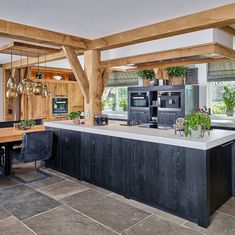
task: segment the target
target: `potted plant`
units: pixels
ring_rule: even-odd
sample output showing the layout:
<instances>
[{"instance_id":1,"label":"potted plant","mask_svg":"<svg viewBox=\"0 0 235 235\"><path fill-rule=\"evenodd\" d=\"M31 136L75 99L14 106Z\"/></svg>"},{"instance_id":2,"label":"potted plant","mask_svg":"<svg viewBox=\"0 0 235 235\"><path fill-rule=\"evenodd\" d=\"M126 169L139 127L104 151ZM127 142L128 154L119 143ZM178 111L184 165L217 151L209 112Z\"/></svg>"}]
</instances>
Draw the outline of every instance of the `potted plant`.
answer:
<instances>
[{"instance_id":1,"label":"potted plant","mask_svg":"<svg viewBox=\"0 0 235 235\"><path fill-rule=\"evenodd\" d=\"M26 120L21 120L18 126L19 126L20 129L25 129L23 130L27 129L31 129L36 123L34 120L30 119L24 119Z\"/></svg>"},{"instance_id":2,"label":"potted plant","mask_svg":"<svg viewBox=\"0 0 235 235\"><path fill-rule=\"evenodd\" d=\"M171 85L183 85L185 76L186 76L187 68L188 67L182 66L176 66L174 67L168 67L166 68L167 72L167 74L169 78Z\"/></svg>"},{"instance_id":3,"label":"potted plant","mask_svg":"<svg viewBox=\"0 0 235 235\"><path fill-rule=\"evenodd\" d=\"M227 116L232 116L234 115L235 99L235 91L230 88L226 86L224 86L224 92L222 93L222 97L225 105L226 107L226 112Z\"/></svg>"},{"instance_id":4,"label":"potted plant","mask_svg":"<svg viewBox=\"0 0 235 235\"><path fill-rule=\"evenodd\" d=\"M80 123L81 116L81 112L79 111L75 111L77 112L70 112L69 117L72 121L73 119L74 124L80 124L81 122Z\"/></svg>"},{"instance_id":5,"label":"potted plant","mask_svg":"<svg viewBox=\"0 0 235 235\"><path fill-rule=\"evenodd\" d=\"M126 98L122 97L119 102L120 107L122 107L123 111L127 111L128 103Z\"/></svg>"},{"instance_id":6,"label":"potted plant","mask_svg":"<svg viewBox=\"0 0 235 235\"><path fill-rule=\"evenodd\" d=\"M154 80L156 78L155 75L154 70L152 69L148 70L141 70L136 72L137 74L137 75L142 83L141 85L143 86L144 85L149 85L150 83L150 81Z\"/></svg>"},{"instance_id":7,"label":"potted plant","mask_svg":"<svg viewBox=\"0 0 235 235\"><path fill-rule=\"evenodd\" d=\"M193 139L197 139L202 137L202 130L209 130L211 125L211 121L210 118L206 112L192 112L192 113L186 116L184 120L183 127L184 125L184 133L186 137L189 137Z\"/></svg>"}]
</instances>

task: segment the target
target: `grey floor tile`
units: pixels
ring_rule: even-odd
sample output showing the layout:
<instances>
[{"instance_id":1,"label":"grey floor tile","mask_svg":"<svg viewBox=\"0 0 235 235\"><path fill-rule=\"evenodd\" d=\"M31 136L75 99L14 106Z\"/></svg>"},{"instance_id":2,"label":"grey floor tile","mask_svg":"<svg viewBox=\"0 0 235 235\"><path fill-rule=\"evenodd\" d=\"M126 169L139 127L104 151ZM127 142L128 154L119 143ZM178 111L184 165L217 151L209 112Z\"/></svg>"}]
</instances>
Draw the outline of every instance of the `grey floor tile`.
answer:
<instances>
[{"instance_id":1,"label":"grey floor tile","mask_svg":"<svg viewBox=\"0 0 235 235\"><path fill-rule=\"evenodd\" d=\"M162 218L156 215L151 215L151 216L135 225L132 227L126 230L121 234L126 235L200 235L202 234L198 232L175 223L168 220Z\"/></svg>"},{"instance_id":2,"label":"grey floor tile","mask_svg":"<svg viewBox=\"0 0 235 235\"><path fill-rule=\"evenodd\" d=\"M235 217L218 212L217 212L212 216L211 217L211 223L209 227L205 229L205 228L200 227L195 224L190 222L186 222L184 225L187 227L194 229L208 235L231 235L235 234Z\"/></svg>"},{"instance_id":3,"label":"grey floor tile","mask_svg":"<svg viewBox=\"0 0 235 235\"><path fill-rule=\"evenodd\" d=\"M11 216L11 214L3 208L0 208L0 220L4 219L10 216Z\"/></svg>"},{"instance_id":4,"label":"grey floor tile","mask_svg":"<svg viewBox=\"0 0 235 235\"><path fill-rule=\"evenodd\" d=\"M62 200L64 203L81 212L95 220L109 227L118 232L120 232L136 223L150 215L150 213L144 211L129 205L125 203L109 197L106 195L96 191L90 189L71 196Z\"/></svg>"},{"instance_id":5,"label":"grey floor tile","mask_svg":"<svg viewBox=\"0 0 235 235\"><path fill-rule=\"evenodd\" d=\"M229 199L224 205L232 207L235 209L235 198L233 197Z\"/></svg>"},{"instance_id":6,"label":"grey floor tile","mask_svg":"<svg viewBox=\"0 0 235 235\"><path fill-rule=\"evenodd\" d=\"M26 184L29 186L38 189L36 188L41 188L55 183L66 180L60 177L55 175L50 175L52 176L39 181L28 183Z\"/></svg>"},{"instance_id":7,"label":"grey floor tile","mask_svg":"<svg viewBox=\"0 0 235 235\"><path fill-rule=\"evenodd\" d=\"M77 234L82 235L115 235L116 233L109 229L99 224L77 212L65 206L59 207L29 219L25 220L24 223L35 232L39 235L73 235Z\"/></svg>"},{"instance_id":8,"label":"grey floor tile","mask_svg":"<svg viewBox=\"0 0 235 235\"><path fill-rule=\"evenodd\" d=\"M39 192L42 192L57 200L59 200L63 198L85 190L88 189L86 186L67 180L66 180L38 189L41 191Z\"/></svg>"},{"instance_id":9,"label":"grey floor tile","mask_svg":"<svg viewBox=\"0 0 235 235\"><path fill-rule=\"evenodd\" d=\"M0 177L0 190L5 188L8 187L9 187L20 184L20 183L16 181L16 180L11 177Z\"/></svg>"},{"instance_id":10,"label":"grey floor tile","mask_svg":"<svg viewBox=\"0 0 235 235\"><path fill-rule=\"evenodd\" d=\"M0 234L3 235L33 235L34 233L28 229L28 228L18 221L15 217L11 216L12 217L9 217L0 221Z\"/></svg>"},{"instance_id":11,"label":"grey floor tile","mask_svg":"<svg viewBox=\"0 0 235 235\"><path fill-rule=\"evenodd\" d=\"M233 207L228 206L224 205L217 210L221 212L235 217L235 208Z\"/></svg>"},{"instance_id":12,"label":"grey floor tile","mask_svg":"<svg viewBox=\"0 0 235 235\"><path fill-rule=\"evenodd\" d=\"M0 191L0 205L6 209L12 214L16 217L21 220L25 219L39 213L41 213L49 209L60 205L60 203L53 199L31 188L24 185L18 185L20 186L16 186L4 189Z\"/></svg>"},{"instance_id":13,"label":"grey floor tile","mask_svg":"<svg viewBox=\"0 0 235 235\"><path fill-rule=\"evenodd\" d=\"M128 203L130 205L134 206L138 208L146 211L157 215L164 218L172 221L176 223L182 224L186 222L186 220L177 216L171 214L158 209L147 205L136 201L134 200L128 199L120 195L113 193L109 195L109 196L118 200Z\"/></svg>"},{"instance_id":14,"label":"grey floor tile","mask_svg":"<svg viewBox=\"0 0 235 235\"><path fill-rule=\"evenodd\" d=\"M86 182L84 181L78 181L79 183L88 187L89 188L102 193L108 195L112 193L112 192L108 190L97 186Z\"/></svg>"}]
</instances>

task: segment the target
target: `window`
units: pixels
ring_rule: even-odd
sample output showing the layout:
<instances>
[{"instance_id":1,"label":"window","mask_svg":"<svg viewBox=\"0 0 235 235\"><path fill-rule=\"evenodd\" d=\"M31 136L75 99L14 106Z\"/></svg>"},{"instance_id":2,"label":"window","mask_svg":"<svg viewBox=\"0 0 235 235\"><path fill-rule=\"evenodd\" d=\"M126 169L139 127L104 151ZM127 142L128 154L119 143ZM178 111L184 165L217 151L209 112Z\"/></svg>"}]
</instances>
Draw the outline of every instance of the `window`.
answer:
<instances>
[{"instance_id":1,"label":"window","mask_svg":"<svg viewBox=\"0 0 235 235\"><path fill-rule=\"evenodd\" d=\"M136 72L130 71L127 72L113 71L110 77L107 85L103 93L102 100L102 107L103 113L108 114L110 118L119 119L127 119L128 97L128 87L131 86L137 86L138 84L138 78Z\"/></svg>"},{"instance_id":2,"label":"window","mask_svg":"<svg viewBox=\"0 0 235 235\"><path fill-rule=\"evenodd\" d=\"M208 82L208 94L209 102L211 109L213 115L221 115L226 113L226 107L224 103L222 98L222 94L224 89L224 86L227 86L231 88L235 89L235 81L221 81L217 82Z\"/></svg>"}]
</instances>

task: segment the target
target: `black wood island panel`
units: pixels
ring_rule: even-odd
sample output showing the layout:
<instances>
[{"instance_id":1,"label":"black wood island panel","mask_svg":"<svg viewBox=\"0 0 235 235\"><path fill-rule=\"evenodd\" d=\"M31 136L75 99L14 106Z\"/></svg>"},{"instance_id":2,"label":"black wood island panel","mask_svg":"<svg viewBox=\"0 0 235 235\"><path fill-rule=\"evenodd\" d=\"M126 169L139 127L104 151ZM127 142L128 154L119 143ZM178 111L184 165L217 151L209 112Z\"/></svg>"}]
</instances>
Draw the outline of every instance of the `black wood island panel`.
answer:
<instances>
[{"instance_id":1,"label":"black wood island panel","mask_svg":"<svg viewBox=\"0 0 235 235\"><path fill-rule=\"evenodd\" d=\"M117 193L161 209L177 215L197 223L201 226L206 227L210 224L210 215L232 196L232 192L235 197L235 173L232 168L235 164L233 157L235 148L232 142L227 143L208 150L201 150L174 146L166 144L151 143L142 141L76 131L46 127L54 131L53 157L46 162L46 166L57 170L77 178L107 189Z\"/></svg>"}]
</instances>

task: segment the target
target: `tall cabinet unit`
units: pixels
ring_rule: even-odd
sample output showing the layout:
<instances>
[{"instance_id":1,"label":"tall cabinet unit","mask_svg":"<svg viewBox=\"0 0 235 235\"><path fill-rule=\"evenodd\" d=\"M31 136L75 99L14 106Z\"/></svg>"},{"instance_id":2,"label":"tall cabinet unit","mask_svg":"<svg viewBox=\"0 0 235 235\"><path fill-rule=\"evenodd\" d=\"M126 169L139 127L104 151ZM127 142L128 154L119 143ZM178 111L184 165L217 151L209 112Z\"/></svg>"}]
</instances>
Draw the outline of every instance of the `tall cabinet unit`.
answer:
<instances>
[{"instance_id":1,"label":"tall cabinet unit","mask_svg":"<svg viewBox=\"0 0 235 235\"><path fill-rule=\"evenodd\" d=\"M136 121L144 123L148 123L151 121L157 120L158 126L172 126L175 121L178 117L183 117L193 111L199 107L199 87L196 85L186 85L182 86L157 86L135 87L128 87L128 99L129 103L128 112L128 120L132 121Z\"/></svg>"}]
</instances>

